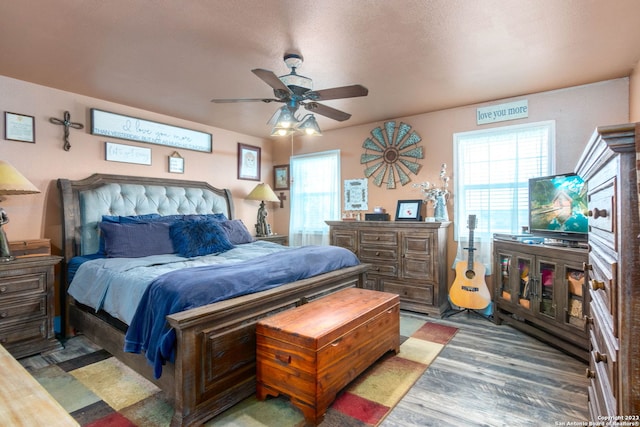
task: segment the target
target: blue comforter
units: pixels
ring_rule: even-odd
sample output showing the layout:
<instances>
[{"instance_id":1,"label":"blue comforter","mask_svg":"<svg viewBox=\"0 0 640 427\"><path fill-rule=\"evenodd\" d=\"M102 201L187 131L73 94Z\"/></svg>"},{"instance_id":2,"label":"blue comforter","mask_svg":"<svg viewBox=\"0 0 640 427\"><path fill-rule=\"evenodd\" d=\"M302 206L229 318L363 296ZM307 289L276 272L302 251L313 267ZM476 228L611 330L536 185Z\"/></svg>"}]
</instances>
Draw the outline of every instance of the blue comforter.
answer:
<instances>
[{"instance_id":1,"label":"blue comforter","mask_svg":"<svg viewBox=\"0 0 640 427\"><path fill-rule=\"evenodd\" d=\"M331 271L360 264L357 258L350 250L333 246L305 246L280 253L274 253L251 260L230 265L215 265L190 268L170 272L156 278L146 290L125 336L125 351L135 353L145 352L146 358L154 368L154 374L157 379L161 376L163 364L167 361L174 361L176 335L174 330L170 328L166 319L167 315L235 297L271 289L284 284L311 277Z\"/></svg>"}]
</instances>

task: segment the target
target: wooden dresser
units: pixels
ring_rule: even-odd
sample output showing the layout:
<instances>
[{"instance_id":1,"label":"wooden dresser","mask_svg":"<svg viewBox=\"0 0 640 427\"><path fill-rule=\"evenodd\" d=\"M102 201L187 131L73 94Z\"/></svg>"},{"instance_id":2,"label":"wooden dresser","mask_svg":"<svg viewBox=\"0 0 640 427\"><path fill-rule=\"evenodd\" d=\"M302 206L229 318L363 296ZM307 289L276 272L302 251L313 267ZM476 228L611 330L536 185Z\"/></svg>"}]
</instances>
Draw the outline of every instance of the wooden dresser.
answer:
<instances>
[{"instance_id":1,"label":"wooden dresser","mask_svg":"<svg viewBox=\"0 0 640 427\"><path fill-rule=\"evenodd\" d=\"M590 308L588 321L591 350L587 375L590 379L588 394L590 415L594 423L612 419L603 417L619 416L618 421L624 421L626 417L640 416L640 254L639 246L640 224L638 209L638 195L636 161L636 141L639 137L637 124L598 127L588 143L575 171L587 182L589 211L589 261L587 266L589 281Z\"/></svg>"},{"instance_id":2,"label":"wooden dresser","mask_svg":"<svg viewBox=\"0 0 640 427\"><path fill-rule=\"evenodd\" d=\"M0 342L14 357L19 358L46 351L60 348L61 344L55 337L53 324L54 312L54 297L55 265L60 262L61 257L55 256L31 256L33 257L17 258L12 261L0 263Z\"/></svg>"},{"instance_id":3,"label":"wooden dresser","mask_svg":"<svg viewBox=\"0 0 640 427\"><path fill-rule=\"evenodd\" d=\"M354 252L363 263L373 264L367 275L366 288L398 294L400 298L400 308L438 316L448 309L447 256L447 232L450 222L353 221L326 221L330 228L330 241L332 245L344 247Z\"/></svg>"}]
</instances>

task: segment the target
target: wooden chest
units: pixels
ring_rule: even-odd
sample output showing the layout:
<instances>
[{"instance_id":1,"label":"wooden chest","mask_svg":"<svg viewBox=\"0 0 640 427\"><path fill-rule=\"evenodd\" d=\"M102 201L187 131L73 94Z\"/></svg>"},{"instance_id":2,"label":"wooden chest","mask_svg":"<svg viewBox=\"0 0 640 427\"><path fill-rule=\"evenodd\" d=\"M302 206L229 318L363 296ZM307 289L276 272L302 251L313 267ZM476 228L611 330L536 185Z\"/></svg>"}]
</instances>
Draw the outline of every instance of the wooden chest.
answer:
<instances>
[{"instance_id":1,"label":"wooden chest","mask_svg":"<svg viewBox=\"0 0 640 427\"><path fill-rule=\"evenodd\" d=\"M399 295L358 288L348 288L294 309L282 312L262 320L256 324L257 356L257 398L263 400L268 395L276 396L281 393L288 396L292 404L301 409L307 421L316 425L321 422L327 409L341 389L388 351L399 352Z\"/></svg>"}]
</instances>

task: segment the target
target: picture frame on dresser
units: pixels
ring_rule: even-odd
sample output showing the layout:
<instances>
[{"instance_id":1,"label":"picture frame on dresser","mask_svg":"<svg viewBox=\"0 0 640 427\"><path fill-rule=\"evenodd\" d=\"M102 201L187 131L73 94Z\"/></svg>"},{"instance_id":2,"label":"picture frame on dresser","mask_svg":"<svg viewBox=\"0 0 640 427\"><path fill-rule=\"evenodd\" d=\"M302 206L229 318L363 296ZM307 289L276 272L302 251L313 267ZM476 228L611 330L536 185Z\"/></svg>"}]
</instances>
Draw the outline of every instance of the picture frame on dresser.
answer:
<instances>
[{"instance_id":1,"label":"picture frame on dresser","mask_svg":"<svg viewBox=\"0 0 640 427\"><path fill-rule=\"evenodd\" d=\"M399 200L397 203L396 215L395 216L395 221L420 221L422 217L421 218L422 199L416 199L414 200Z\"/></svg>"}]
</instances>

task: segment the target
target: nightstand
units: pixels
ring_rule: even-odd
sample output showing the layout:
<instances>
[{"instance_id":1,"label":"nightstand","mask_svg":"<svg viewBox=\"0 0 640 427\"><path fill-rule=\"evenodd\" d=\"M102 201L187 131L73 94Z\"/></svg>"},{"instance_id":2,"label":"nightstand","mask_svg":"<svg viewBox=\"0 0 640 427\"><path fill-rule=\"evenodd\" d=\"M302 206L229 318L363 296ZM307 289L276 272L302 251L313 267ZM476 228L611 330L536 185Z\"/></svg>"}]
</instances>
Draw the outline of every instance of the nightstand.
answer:
<instances>
[{"instance_id":1,"label":"nightstand","mask_svg":"<svg viewBox=\"0 0 640 427\"><path fill-rule=\"evenodd\" d=\"M33 256L0 263L0 342L15 358L19 358L62 347L55 337L53 325L54 311L54 298L55 266L63 259L58 256Z\"/></svg>"},{"instance_id":2,"label":"nightstand","mask_svg":"<svg viewBox=\"0 0 640 427\"><path fill-rule=\"evenodd\" d=\"M286 246L288 245L288 235L279 235L275 234L273 235L260 237L256 237L256 240L263 240L272 242L280 244Z\"/></svg>"}]
</instances>

